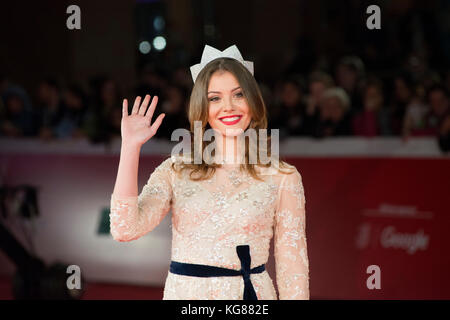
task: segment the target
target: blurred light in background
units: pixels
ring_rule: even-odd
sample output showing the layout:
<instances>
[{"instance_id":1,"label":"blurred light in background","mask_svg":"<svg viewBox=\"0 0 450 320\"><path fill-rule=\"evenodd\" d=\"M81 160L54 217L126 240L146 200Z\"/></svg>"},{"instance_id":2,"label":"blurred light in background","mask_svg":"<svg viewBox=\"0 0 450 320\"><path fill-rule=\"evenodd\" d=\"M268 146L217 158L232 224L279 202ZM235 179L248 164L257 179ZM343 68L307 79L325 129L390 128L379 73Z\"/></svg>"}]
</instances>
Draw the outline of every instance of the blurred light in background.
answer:
<instances>
[{"instance_id":1,"label":"blurred light in background","mask_svg":"<svg viewBox=\"0 0 450 320\"><path fill-rule=\"evenodd\" d=\"M139 47L139 51L143 54L148 54L151 50L151 44L147 41L142 41L141 43L140 41Z\"/></svg>"},{"instance_id":2,"label":"blurred light in background","mask_svg":"<svg viewBox=\"0 0 450 320\"><path fill-rule=\"evenodd\" d=\"M157 0L159 1L137 1L135 8L136 37L138 39L137 65L139 69L146 65L165 65L163 52L167 51L167 34L166 25L167 17L166 2Z\"/></svg>"},{"instance_id":3,"label":"blurred light in background","mask_svg":"<svg viewBox=\"0 0 450 320\"><path fill-rule=\"evenodd\" d=\"M153 45L156 50L161 51L166 47L166 39L162 36L158 36L153 39Z\"/></svg>"},{"instance_id":4,"label":"blurred light in background","mask_svg":"<svg viewBox=\"0 0 450 320\"><path fill-rule=\"evenodd\" d=\"M163 17L161 16L156 16L153 22L154 29L158 31L162 31L164 29L165 25L165 21Z\"/></svg>"}]
</instances>

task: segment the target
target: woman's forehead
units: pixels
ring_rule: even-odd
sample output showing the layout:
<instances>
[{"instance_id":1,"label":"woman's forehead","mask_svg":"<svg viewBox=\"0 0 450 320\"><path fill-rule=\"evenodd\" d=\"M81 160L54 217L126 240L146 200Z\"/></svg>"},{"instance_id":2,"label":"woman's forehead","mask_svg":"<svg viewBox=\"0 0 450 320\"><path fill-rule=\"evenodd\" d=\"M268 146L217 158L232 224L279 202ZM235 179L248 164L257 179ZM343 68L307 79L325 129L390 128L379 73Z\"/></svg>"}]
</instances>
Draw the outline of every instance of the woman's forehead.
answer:
<instances>
[{"instance_id":1,"label":"woman's forehead","mask_svg":"<svg viewBox=\"0 0 450 320\"><path fill-rule=\"evenodd\" d=\"M215 91L220 92L225 91L223 92L231 91L236 88L239 87L239 83L236 78L232 73L227 71L224 71L219 73L215 72L211 77L210 81L209 82L208 91Z\"/></svg>"}]
</instances>

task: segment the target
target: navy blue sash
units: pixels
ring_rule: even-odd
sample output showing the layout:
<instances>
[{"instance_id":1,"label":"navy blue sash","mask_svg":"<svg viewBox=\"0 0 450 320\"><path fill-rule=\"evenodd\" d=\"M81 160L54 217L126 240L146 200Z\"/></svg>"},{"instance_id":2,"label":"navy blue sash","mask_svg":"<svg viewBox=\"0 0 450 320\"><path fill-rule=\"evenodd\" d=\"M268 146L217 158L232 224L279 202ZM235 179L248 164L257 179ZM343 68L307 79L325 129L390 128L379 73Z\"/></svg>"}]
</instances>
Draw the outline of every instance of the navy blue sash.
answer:
<instances>
[{"instance_id":1,"label":"navy blue sash","mask_svg":"<svg viewBox=\"0 0 450 320\"><path fill-rule=\"evenodd\" d=\"M173 261L171 261L170 268L170 272L176 274L189 276L204 277L238 276L242 276L244 280L244 291L243 300L258 300L256 293L250 279L250 274L257 273L262 273L265 269L265 265L263 264L250 270L251 263L250 250L249 245L241 245L236 247L237 254L241 262L241 269L237 270L213 266L196 264L184 263Z\"/></svg>"}]
</instances>

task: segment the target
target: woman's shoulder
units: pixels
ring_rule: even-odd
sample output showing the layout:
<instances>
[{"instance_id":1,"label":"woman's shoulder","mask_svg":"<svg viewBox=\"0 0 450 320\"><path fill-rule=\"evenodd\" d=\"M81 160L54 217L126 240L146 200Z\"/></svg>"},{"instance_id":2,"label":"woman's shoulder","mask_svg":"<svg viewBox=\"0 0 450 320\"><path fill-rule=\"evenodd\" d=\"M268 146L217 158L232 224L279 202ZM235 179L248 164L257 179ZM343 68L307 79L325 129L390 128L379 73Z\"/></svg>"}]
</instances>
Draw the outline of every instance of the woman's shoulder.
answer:
<instances>
[{"instance_id":1,"label":"woman's shoulder","mask_svg":"<svg viewBox=\"0 0 450 320\"><path fill-rule=\"evenodd\" d=\"M290 171L290 172L297 171L297 170L296 166L291 164L286 161L281 160L279 161L280 165L279 167L282 169L284 169Z\"/></svg>"},{"instance_id":2,"label":"woman's shoulder","mask_svg":"<svg viewBox=\"0 0 450 320\"><path fill-rule=\"evenodd\" d=\"M190 161L188 156L178 155L170 155L165 157L163 161L158 165L157 169L162 170L167 170L172 172L177 171L173 169L178 169L180 164L183 163L191 163L188 161Z\"/></svg>"},{"instance_id":3,"label":"woman's shoulder","mask_svg":"<svg viewBox=\"0 0 450 320\"><path fill-rule=\"evenodd\" d=\"M166 165L170 163L170 164L176 162L183 161L187 159L187 157L186 155L174 154L165 154L163 160L161 164L166 164Z\"/></svg>"},{"instance_id":4,"label":"woman's shoulder","mask_svg":"<svg viewBox=\"0 0 450 320\"><path fill-rule=\"evenodd\" d=\"M156 166L155 171L170 171L173 169L172 164L178 160L173 156L165 156L160 164Z\"/></svg>"},{"instance_id":5,"label":"woman's shoulder","mask_svg":"<svg viewBox=\"0 0 450 320\"><path fill-rule=\"evenodd\" d=\"M267 181L271 184L278 186L278 189L283 185L287 183L292 180L296 180L296 176L299 175L297 168L293 165L284 161L280 160L277 162L271 163L271 165L267 167L259 165L255 167L259 177L260 177Z\"/></svg>"},{"instance_id":6,"label":"woman's shoulder","mask_svg":"<svg viewBox=\"0 0 450 320\"><path fill-rule=\"evenodd\" d=\"M284 162L285 164L285 168L287 168L283 171L289 172L287 174L283 174L283 178L281 180L281 186L290 188L292 186L302 186L302 176L301 174L295 165L290 164L286 162Z\"/></svg>"},{"instance_id":7,"label":"woman's shoulder","mask_svg":"<svg viewBox=\"0 0 450 320\"><path fill-rule=\"evenodd\" d=\"M280 160L276 162L272 162L270 166L267 167L263 166L257 166L261 173L264 174L280 176L280 177L298 172L297 168L293 165L285 161L281 160Z\"/></svg>"}]
</instances>

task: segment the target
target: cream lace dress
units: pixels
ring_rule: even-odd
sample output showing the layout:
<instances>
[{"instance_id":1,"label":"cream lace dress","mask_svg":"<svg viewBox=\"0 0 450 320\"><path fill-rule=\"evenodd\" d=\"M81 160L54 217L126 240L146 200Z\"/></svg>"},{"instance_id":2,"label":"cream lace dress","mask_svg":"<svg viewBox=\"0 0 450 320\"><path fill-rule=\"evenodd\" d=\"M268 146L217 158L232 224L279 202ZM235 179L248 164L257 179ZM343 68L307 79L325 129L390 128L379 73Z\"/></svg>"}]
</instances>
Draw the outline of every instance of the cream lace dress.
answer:
<instances>
[{"instance_id":1,"label":"cream lace dress","mask_svg":"<svg viewBox=\"0 0 450 320\"><path fill-rule=\"evenodd\" d=\"M152 173L138 197L119 197L111 195L110 225L112 237L118 241L131 241L139 238L154 229L162 220L168 212L172 211L172 247L171 256L174 261L215 266L239 270L241 265L235 249L239 245L250 245L251 269L268 262L270 242L274 235L274 249L275 267L279 298L276 293L272 280L267 272L252 274L250 278L259 300L284 299L309 299L309 268L305 227L305 199L301 175L295 167L291 166L294 172L290 174L283 174L272 168L257 167L264 181L257 180L239 169L239 165L227 164L217 170L210 180L190 181L187 169L180 176L171 167L172 162L181 159L168 157ZM207 278L179 275L168 272L164 289L163 300L190 299L201 299L242 300L244 288L243 277L211 277Z\"/></svg>"}]
</instances>

